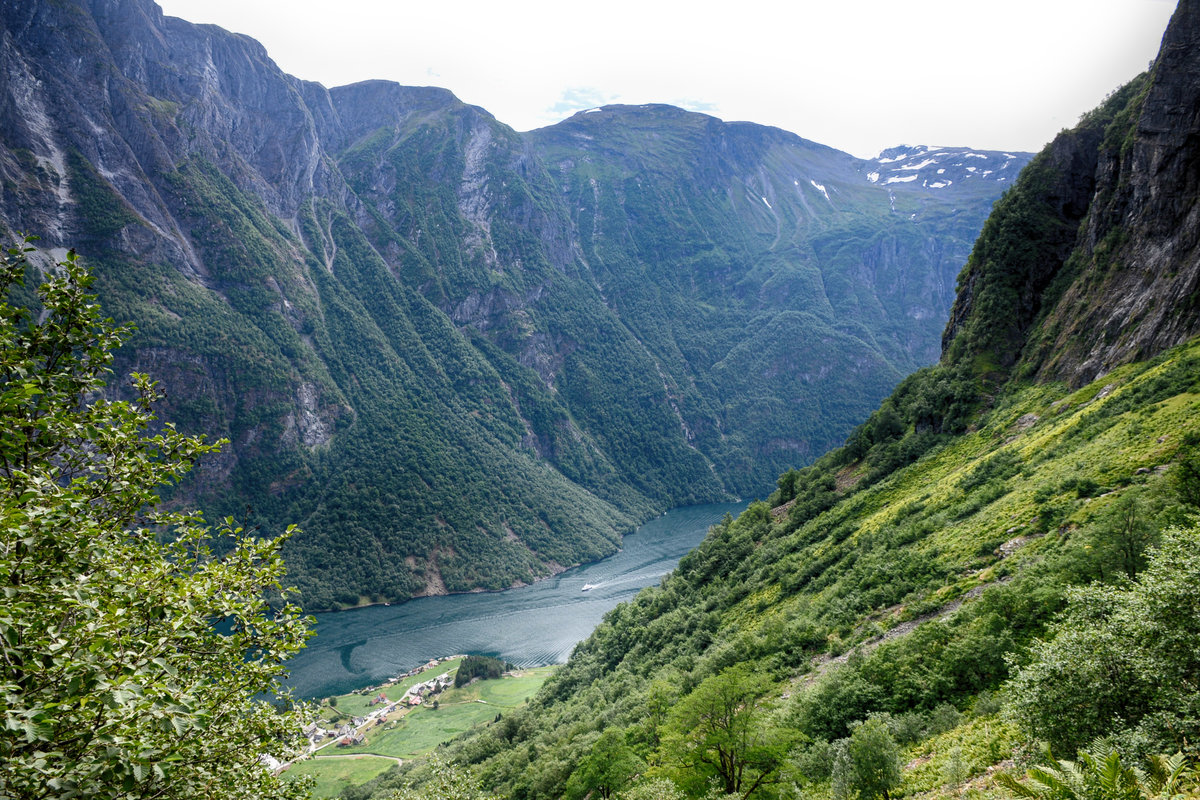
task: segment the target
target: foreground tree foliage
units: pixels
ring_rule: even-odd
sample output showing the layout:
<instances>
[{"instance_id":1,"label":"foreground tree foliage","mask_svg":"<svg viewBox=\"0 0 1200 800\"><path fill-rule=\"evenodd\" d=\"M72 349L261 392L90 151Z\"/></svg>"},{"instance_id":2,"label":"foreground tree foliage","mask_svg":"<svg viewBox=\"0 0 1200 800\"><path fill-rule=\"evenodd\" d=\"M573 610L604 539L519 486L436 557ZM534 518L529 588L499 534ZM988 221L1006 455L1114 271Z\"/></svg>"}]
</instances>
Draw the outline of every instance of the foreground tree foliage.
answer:
<instances>
[{"instance_id":1,"label":"foreground tree foliage","mask_svg":"<svg viewBox=\"0 0 1200 800\"><path fill-rule=\"evenodd\" d=\"M110 401L100 396L115 348L127 332L102 319L87 289L92 279L72 253L52 269L34 296L23 284L33 270L24 245L9 250L0 264L0 615L0 797L55 797L300 797L307 793L303 784L285 784L270 772L265 756L284 756L299 739L301 711L262 699L276 696L283 662L303 646L309 628L295 607L270 608L265 592L285 596L279 540L259 541L227 522L215 532L196 515L158 511L156 487L176 482L200 456L217 448L164 425L152 430L154 387L146 376L135 375L133 401Z\"/></svg>"},{"instance_id":2,"label":"foreground tree foliage","mask_svg":"<svg viewBox=\"0 0 1200 800\"><path fill-rule=\"evenodd\" d=\"M1193 751L1200 734L1200 592L1200 528L1172 528L1163 533L1161 545L1149 551L1146 570L1120 588L1094 584L1069 591L1070 607L1051 630L1052 637L1033 644L1030 660L1009 685L1013 714L1032 737L1043 739L1057 752L1072 752L1098 737L1116 735L1132 749L1146 748Z\"/></svg>"},{"instance_id":3,"label":"foreground tree foliage","mask_svg":"<svg viewBox=\"0 0 1200 800\"><path fill-rule=\"evenodd\" d=\"M435 754L430 757L428 767L431 777L425 784L418 788L406 787L391 793L390 800L501 800L497 797L484 792L480 787L478 780L467 770Z\"/></svg>"},{"instance_id":4,"label":"foreground tree foliage","mask_svg":"<svg viewBox=\"0 0 1200 800\"><path fill-rule=\"evenodd\" d=\"M747 798L779 783L789 750L796 739L795 732L777 724L764 697L771 685L765 677L754 673L749 665L741 664L727 669L703 681L672 709L663 746L667 762L677 767L674 777L698 796L707 785L715 786L724 794Z\"/></svg>"},{"instance_id":5,"label":"foreground tree foliage","mask_svg":"<svg viewBox=\"0 0 1200 800\"><path fill-rule=\"evenodd\" d=\"M838 800L853 800L859 798L870 800L879 797L890 800L890 792L899 785L901 778L901 764L899 750L885 722L879 718L872 718L855 727L852 735L837 745L832 774L832 788L834 797Z\"/></svg>"},{"instance_id":6,"label":"foreground tree foliage","mask_svg":"<svg viewBox=\"0 0 1200 800\"><path fill-rule=\"evenodd\" d=\"M622 732L614 728L609 728L603 732L572 775L566 786L565 796L569 798L582 798L593 796L608 800L617 792L629 785L634 778L645 770L646 764L625 744Z\"/></svg>"}]
</instances>

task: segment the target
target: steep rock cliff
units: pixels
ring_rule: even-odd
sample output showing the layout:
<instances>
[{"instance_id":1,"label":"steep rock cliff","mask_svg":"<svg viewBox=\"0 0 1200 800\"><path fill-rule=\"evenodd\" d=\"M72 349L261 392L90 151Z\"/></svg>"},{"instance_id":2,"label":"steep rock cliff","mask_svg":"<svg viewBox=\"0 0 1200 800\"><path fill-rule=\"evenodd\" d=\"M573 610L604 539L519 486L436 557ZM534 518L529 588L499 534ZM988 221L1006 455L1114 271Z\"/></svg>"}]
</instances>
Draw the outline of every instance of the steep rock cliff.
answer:
<instances>
[{"instance_id":1,"label":"steep rock cliff","mask_svg":"<svg viewBox=\"0 0 1200 800\"><path fill-rule=\"evenodd\" d=\"M987 224L960 281L960 289L944 336L945 360L975 359L978 370L998 367L1010 374L1065 380L1077 386L1091 381L1120 364L1149 358L1200 333L1200 98L1200 13L1194 0L1180 0L1152 70L1121 89L1036 158Z\"/></svg>"},{"instance_id":2,"label":"steep rock cliff","mask_svg":"<svg viewBox=\"0 0 1200 800\"><path fill-rule=\"evenodd\" d=\"M1092 380L1120 363L1147 358L1200 333L1200 108L1200 10L1192 0L1183 0L1178 6L1143 95L1130 106L1128 117L1113 124L1099 157L1095 198L1080 244L1081 275L1048 318L1046 339L1050 344L1036 355L1045 361L1042 372L1078 383Z\"/></svg>"}]
</instances>

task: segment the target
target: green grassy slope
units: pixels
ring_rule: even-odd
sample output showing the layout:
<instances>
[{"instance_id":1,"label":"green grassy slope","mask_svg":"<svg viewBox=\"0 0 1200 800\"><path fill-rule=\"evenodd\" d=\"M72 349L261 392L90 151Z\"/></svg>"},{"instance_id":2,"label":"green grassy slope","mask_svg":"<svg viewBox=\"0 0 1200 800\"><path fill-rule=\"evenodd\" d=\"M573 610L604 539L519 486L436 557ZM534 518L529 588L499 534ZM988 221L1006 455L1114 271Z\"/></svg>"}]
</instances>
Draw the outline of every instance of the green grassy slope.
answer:
<instances>
[{"instance_id":1,"label":"green grassy slope","mask_svg":"<svg viewBox=\"0 0 1200 800\"><path fill-rule=\"evenodd\" d=\"M1122 267L1074 256L1097 180L1089 171L1110 156L1107 143L1125 141L1145 96L1137 81L1048 147L997 206L963 275L942 363L907 377L841 448L779 478L776 493L716 527L664 582L614 610L524 712L456 743L451 753L480 777L485 788L513 798L579 797L630 788L633 796L704 796L709 789L756 796L852 797L856 747L877 754L896 746L891 796L958 794L969 788L1006 796L993 774L1033 758L1039 736L1071 751L1107 734L1128 759L1181 748L1195 755L1197 610L1194 585L1200 474L1200 338L1144 360L1124 363L1084 386L1028 378L1051 307L1095 270ZM393 773L352 796L380 794L408 778ZM594 756L599 747L622 771L602 770ZM1054 619L1066 608L1070 613L1071 635ZM747 759L730 769L729 753Z\"/></svg>"},{"instance_id":2,"label":"green grassy slope","mask_svg":"<svg viewBox=\"0 0 1200 800\"><path fill-rule=\"evenodd\" d=\"M611 613L524 714L456 745L456 757L479 765L486 784L511 797L556 797L587 752L590 732L618 727L650 763L669 768L668 755L655 747L653 707L663 693L676 698L731 665L745 662L772 680L771 694L789 725L818 743L838 740L871 711L930 716L947 704L963 712L1009 677L1008 654L1020 662L1024 648L1063 605L1068 585L1122 579L1150 539L1133 541L1122 533L1129 517L1152 530L1185 518L1184 510L1162 476L1184 441L1200 438L1200 341L1143 364L1127 366L1074 393L1060 385L1033 386L1010 394L971 431L935 447L916 462L865 488L840 490L838 503L823 513L806 512L804 503L755 503L741 517L718 526L664 583ZM967 773L977 773L1009 753L1016 734L993 718L988 739L972 757ZM862 462L839 466L831 455L805 472L800 482L828 473L851 485ZM945 761L948 741L978 737L985 722L969 722L950 739L919 744ZM940 773L907 775L912 790L941 787Z\"/></svg>"}]
</instances>

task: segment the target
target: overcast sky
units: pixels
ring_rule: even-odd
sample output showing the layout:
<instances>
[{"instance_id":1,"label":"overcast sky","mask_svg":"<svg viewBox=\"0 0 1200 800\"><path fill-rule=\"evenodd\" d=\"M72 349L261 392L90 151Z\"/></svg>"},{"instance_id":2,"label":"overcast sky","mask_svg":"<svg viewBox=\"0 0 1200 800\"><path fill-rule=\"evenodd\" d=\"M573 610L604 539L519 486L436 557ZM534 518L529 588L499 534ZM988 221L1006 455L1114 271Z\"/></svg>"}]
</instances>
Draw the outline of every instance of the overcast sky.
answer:
<instances>
[{"instance_id":1,"label":"overcast sky","mask_svg":"<svg viewBox=\"0 0 1200 800\"><path fill-rule=\"evenodd\" d=\"M1035 151L1120 85L1142 71L1155 54L1176 0L775 0L728 0L722 3L621 0L581 3L570 0L335 0L159 0L166 13L256 37L284 71L331 87L372 78L444 87L520 131L546 126L580 110L607 103L669 103L729 120L746 120L775 126L865 158L896 144L960 145L986 149Z\"/></svg>"}]
</instances>

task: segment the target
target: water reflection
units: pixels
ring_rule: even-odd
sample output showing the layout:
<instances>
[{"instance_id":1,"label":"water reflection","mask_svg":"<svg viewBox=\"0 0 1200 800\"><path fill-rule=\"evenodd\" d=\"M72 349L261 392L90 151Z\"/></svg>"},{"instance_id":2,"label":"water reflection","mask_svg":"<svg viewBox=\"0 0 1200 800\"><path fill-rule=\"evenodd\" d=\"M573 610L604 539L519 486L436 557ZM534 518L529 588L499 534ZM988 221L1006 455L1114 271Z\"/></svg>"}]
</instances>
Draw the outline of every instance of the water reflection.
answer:
<instances>
[{"instance_id":1,"label":"water reflection","mask_svg":"<svg viewBox=\"0 0 1200 800\"><path fill-rule=\"evenodd\" d=\"M622 551L609 559L570 570L531 586L500 592L424 598L393 606L375 606L351 611L317 614L317 635L310 640L309 646L290 663L290 685L300 697L316 697L346 692L391 677L431 658L458 653L490 654L523 667L564 662L575 645L592 632L605 613L646 586L657 584L725 513L739 514L746 503L705 505L674 509L625 538Z\"/></svg>"}]
</instances>

